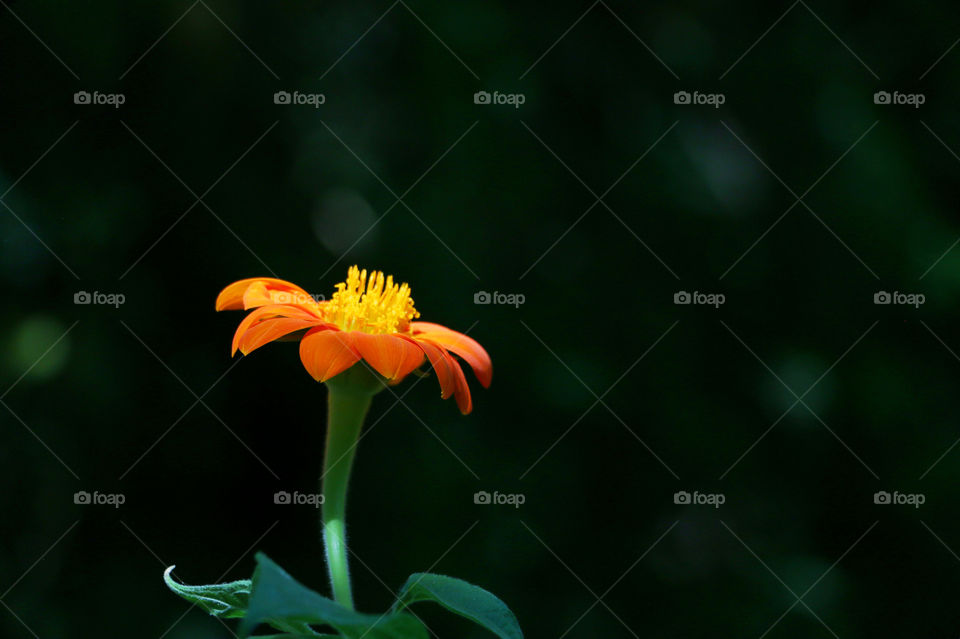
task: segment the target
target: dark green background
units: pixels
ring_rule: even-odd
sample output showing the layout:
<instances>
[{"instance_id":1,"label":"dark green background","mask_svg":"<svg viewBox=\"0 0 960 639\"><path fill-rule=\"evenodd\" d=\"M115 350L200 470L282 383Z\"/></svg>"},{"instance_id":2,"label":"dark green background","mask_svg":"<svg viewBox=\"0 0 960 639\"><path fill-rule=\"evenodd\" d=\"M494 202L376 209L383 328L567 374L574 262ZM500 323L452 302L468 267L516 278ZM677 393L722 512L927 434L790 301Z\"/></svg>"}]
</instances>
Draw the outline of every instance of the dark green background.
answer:
<instances>
[{"instance_id":1,"label":"dark green background","mask_svg":"<svg viewBox=\"0 0 960 639\"><path fill-rule=\"evenodd\" d=\"M360 7L307 2L5 3L0 12L0 271L3 305L0 441L0 635L12 637L227 637L222 624L178 600L161 582L164 565L191 584L248 576L260 548L313 588L326 589L314 509L273 505L276 490L313 492L323 449L325 393L304 371L291 344L271 345L230 368L229 341L242 314L212 312L217 291L235 279L273 274L327 294L355 262L410 282L422 318L471 332L491 353L496 371L489 391L473 383L475 412L464 419L429 378L377 397L359 453L350 510L356 596L361 610L383 610L409 573L429 569L479 583L508 601L529 637L732 636L768 637L954 636L960 575L957 473L960 251L959 188L958 10L950 1L891 6L868 3L433 3L406 0ZM423 617L438 637L485 636L465 623L426 608ZM881 290L925 294L923 307L877 306L872 295ZM474 505L478 489L526 495L521 508ZM677 290L724 293L722 308L673 304ZM677 490L725 494L722 508L674 505ZM122 508L74 505L78 490L125 494ZM722 108L673 104L679 90L724 93ZM473 104L477 90L525 94L521 108ZM878 90L925 94L922 108L873 104ZM877 490L925 494L921 508L873 504ZM278 90L325 94L321 108L273 104ZM125 94L123 107L75 105L80 90ZM524 294L522 307L474 305L480 290ZM126 295L121 308L72 303L80 290Z\"/></svg>"}]
</instances>

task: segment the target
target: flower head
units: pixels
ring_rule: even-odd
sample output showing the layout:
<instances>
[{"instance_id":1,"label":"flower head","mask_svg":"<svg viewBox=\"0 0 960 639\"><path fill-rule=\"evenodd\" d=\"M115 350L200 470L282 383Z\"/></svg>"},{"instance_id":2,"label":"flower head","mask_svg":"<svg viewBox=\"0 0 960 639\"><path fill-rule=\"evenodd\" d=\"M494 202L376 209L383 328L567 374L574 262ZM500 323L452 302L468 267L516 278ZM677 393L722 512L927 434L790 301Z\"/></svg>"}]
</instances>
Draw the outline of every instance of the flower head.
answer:
<instances>
[{"instance_id":1,"label":"flower head","mask_svg":"<svg viewBox=\"0 0 960 639\"><path fill-rule=\"evenodd\" d=\"M467 415L472 409L472 399L463 371L455 355L467 362L482 385L488 388L492 377L492 362L483 347L470 337L435 323L413 321L421 315L416 309L407 284L396 284L392 278L379 271L368 272L353 265L329 301L318 301L296 284L273 278L254 278L238 281L226 287L217 298L216 310L253 310L240 323L233 339L232 352L239 350L245 355L271 341L299 339L302 364L314 379L323 382L347 370L362 359L391 384L397 383L428 362L437 376L444 399L454 396L461 412Z\"/></svg>"}]
</instances>

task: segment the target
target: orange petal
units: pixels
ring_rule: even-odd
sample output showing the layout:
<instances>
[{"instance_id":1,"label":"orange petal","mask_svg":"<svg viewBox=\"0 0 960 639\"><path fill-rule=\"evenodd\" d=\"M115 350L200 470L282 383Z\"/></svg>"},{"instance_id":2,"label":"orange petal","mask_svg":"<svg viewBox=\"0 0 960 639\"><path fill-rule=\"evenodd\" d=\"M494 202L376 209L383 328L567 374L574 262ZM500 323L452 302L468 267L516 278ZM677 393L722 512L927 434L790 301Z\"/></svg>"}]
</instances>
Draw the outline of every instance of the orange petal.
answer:
<instances>
[{"instance_id":1,"label":"orange petal","mask_svg":"<svg viewBox=\"0 0 960 639\"><path fill-rule=\"evenodd\" d=\"M322 326L309 330L300 343L300 356L303 364L310 375L319 382L323 382L346 370L360 360L361 356L354 346L351 333L332 329L326 326Z\"/></svg>"},{"instance_id":2,"label":"orange petal","mask_svg":"<svg viewBox=\"0 0 960 639\"><path fill-rule=\"evenodd\" d=\"M266 320L284 317L299 319L310 323L301 325L299 328L318 325L322 323L315 315L298 307L279 305L271 305L257 308L246 316L239 325L234 336L232 346L232 356L239 349L241 340L247 331L261 322ZM295 328L288 332L299 330ZM245 354L250 351L244 351Z\"/></svg>"},{"instance_id":3,"label":"orange petal","mask_svg":"<svg viewBox=\"0 0 960 639\"><path fill-rule=\"evenodd\" d=\"M424 351L413 341L399 336L388 334L369 334L361 332L351 332L353 344L366 362L381 375L391 381L398 381L420 366L424 360Z\"/></svg>"},{"instance_id":4,"label":"orange petal","mask_svg":"<svg viewBox=\"0 0 960 639\"><path fill-rule=\"evenodd\" d=\"M457 361L448 353L444 352L444 357L450 367L454 377L455 383L454 397L459 409L463 415L469 414L472 410L472 400L470 391L462 369Z\"/></svg>"},{"instance_id":5,"label":"orange petal","mask_svg":"<svg viewBox=\"0 0 960 639\"><path fill-rule=\"evenodd\" d=\"M249 328L239 339L237 344L241 352L245 355L268 343L279 339L292 333L317 326L319 320L296 318L279 317L264 320Z\"/></svg>"},{"instance_id":6,"label":"orange petal","mask_svg":"<svg viewBox=\"0 0 960 639\"><path fill-rule=\"evenodd\" d=\"M255 283L262 283L264 287L279 291L300 293L306 297L310 297L303 289L296 285L286 281L274 278L249 278L232 283L221 291L216 300L216 310L242 310L253 307L244 305L244 296L250 286Z\"/></svg>"},{"instance_id":7,"label":"orange petal","mask_svg":"<svg viewBox=\"0 0 960 639\"><path fill-rule=\"evenodd\" d=\"M465 335L438 324L427 322L411 322L410 326L415 337L419 335L427 338L453 352L465 360L471 367L477 379L485 388L489 386L492 380L492 362L484 348L476 341Z\"/></svg>"},{"instance_id":8,"label":"orange petal","mask_svg":"<svg viewBox=\"0 0 960 639\"><path fill-rule=\"evenodd\" d=\"M447 399L452 395L456 388L456 381L452 370L446 359L442 348L425 340L420 340L417 342L429 360L435 372L441 388L441 395L442 399Z\"/></svg>"},{"instance_id":9,"label":"orange petal","mask_svg":"<svg viewBox=\"0 0 960 639\"><path fill-rule=\"evenodd\" d=\"M314 298L301 289L276 288L272 285L268 285L262 281L255 281L247 288L243 295L243 303L245 310L272 304L280 304L300 307L317 315L321 314L320 306Z\"/></svg>"}]
</instances>

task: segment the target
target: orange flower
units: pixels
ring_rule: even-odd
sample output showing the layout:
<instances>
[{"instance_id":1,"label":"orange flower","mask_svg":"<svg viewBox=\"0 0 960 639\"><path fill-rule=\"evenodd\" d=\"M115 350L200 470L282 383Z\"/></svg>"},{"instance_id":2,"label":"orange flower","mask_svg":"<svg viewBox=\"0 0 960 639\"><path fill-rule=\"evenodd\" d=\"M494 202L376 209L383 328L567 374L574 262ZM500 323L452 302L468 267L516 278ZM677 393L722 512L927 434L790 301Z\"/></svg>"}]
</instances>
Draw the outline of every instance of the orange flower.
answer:
<instances>
[{"instance_id":1,"label":"orange flower","mask_svg":"<svg viewBox=\"0 0 960 639\"><path fill-rule=\"evenodd\" d=\"M343 372L362 359L391 384L395 384L428 361L436 373L444 400L453 395L461 412L467 415L473 409L470 391L460 364L450 353L457 355L469 364L481 385L488 388L492 378L492 362L483 347L470 337L435 323L412 321L420 316L414 307L407 283L399 285L379 271L368 272L353 265L349 270L346 282L337 285L337 290L329 301L317 301L299 286L275 278L254 278L238 281L226 287L217 297L216 310L254 310L242 320L233 339L232 354L239 350L245 355L270 342L285 339L299 339L301 360L309 374L321 383Z\"/></svg>"}]
</instances>

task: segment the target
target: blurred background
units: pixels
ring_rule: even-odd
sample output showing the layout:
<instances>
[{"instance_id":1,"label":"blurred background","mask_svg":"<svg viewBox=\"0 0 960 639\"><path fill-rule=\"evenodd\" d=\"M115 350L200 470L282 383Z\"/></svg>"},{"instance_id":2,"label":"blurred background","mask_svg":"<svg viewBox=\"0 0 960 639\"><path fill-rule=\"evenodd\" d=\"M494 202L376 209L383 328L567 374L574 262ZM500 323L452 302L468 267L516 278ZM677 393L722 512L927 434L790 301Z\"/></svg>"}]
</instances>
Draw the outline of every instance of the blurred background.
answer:
<instances>
[{"instance_id":1,"label":"blurred background","mask_svg":"<svg viewBox=\"0 0 960 639\"><path fill-rule=\"evenodd\" d=\"M349 506L356 598L362 611L382 611L410 572L429 570L468 579L505 599L530 637L956 635L960 618L948 595L960 588L957 385L960 380L960 221L957 214L960 138L956 10L949 1L894 8L862 3L561 3L550 8L512 3L345 3L109 2L61 4L4 0L0 18L5 63L0 66L0 275L4 303L0 381L0 634L6 637L230 637L230 628L170 594L160 578L166 565L188 584L246 578L260 549L309 586L327 592L315 508L273 503L276 491L314 493L323 449L325 392L300 366L295 346L280 343L231 362L229 344L242 313L214 313L214 297L227 283L250 276L278 276L328 296L352 263L383 270L410 284L422 318L468 332L491 352L496 371L489 391L473 382L475 412L466 418L439 397L435 379L412 380L376 398L357 459ZM436 637L484 637L468 623L425 605L419 612ZM522 506L474 503L478 491L523 496ZM78 491L113 499L123 504L74 503Z\"/></svg>"}]
</instances>

